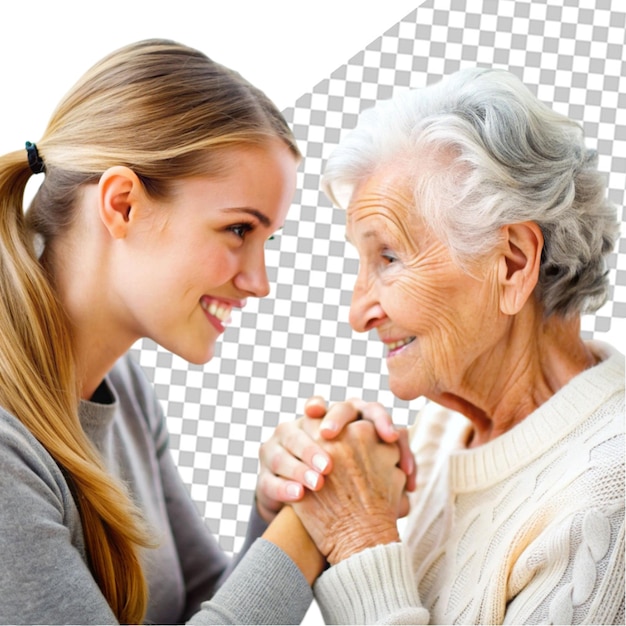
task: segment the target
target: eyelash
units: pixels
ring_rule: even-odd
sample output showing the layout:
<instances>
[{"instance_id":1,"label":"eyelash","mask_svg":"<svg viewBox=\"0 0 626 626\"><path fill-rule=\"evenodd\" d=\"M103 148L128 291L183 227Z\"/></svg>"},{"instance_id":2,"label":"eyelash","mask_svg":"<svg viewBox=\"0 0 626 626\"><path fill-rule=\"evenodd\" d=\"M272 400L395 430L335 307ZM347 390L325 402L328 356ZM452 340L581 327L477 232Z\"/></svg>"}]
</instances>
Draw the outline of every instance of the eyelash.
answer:
<instances>
[{"instance_id":1,"label":"eyelash","mask_svg":"<svg viewBox=\"0 0 626 626\"><path fill-rule=\"evenodd\" d=\"M243 240L246 234L254 229L254 225L252 223L245 222L232 225L227 228L227 231L231 232L240 239Z\"/></svg>"},{"instance_id":2,"label":"eyelash","mask_svg":"<svg viewBox=\"0 0 626 626\"><path fill-rule=\"evenodd\" d=\"M388 250L386 249L382 249L384 250L381 250L380 254L383 259L389 263L393 263L393 262L397 261L397 259L395 255Z\"/></svg>"}]
</instances>

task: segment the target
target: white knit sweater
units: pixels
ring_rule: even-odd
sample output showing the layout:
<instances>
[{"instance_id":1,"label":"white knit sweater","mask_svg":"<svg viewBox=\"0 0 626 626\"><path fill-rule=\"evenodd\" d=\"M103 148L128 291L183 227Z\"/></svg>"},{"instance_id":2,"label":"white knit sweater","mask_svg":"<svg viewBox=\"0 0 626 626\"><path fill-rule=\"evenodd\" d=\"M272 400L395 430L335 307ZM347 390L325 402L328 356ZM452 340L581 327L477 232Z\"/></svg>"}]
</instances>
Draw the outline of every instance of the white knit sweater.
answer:
<instances>
[{"instance_id":1,"label":"white knit sweater","mask_svg":"<svg viewBox=\"0 0 626 626\"><path fill-rule=\"evenodd\" d=\"M592 348L604 361L579 375L521 423L486 445L473 449L464 449L470 425L465 418L431 403L419 414L412 443L418 465L418 482L403 542L366 550L329 569L316 583L315 595L327 623L464 624L611 624L624 622L624 357L597 343Z\"/></svg>"}]
</instances>

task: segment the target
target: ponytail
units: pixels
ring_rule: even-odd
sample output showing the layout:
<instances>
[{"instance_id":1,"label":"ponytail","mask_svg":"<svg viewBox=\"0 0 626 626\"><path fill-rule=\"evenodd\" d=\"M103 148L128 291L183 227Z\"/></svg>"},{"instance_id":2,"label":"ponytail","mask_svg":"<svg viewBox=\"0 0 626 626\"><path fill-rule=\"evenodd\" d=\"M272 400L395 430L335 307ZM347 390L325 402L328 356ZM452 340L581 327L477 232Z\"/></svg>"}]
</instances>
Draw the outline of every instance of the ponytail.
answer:
<instances>
[{"instance_id":1,"label":"ponytail","mask_svg":"<svg viewBox=\"0 0 626 626\"><path fill-rule=\"evenodd\" d=\"M56 296L50 279L35 253L32 232L26 227L23 206L24 189L31 173L25 150L0 157L0 404L20 420L46 449L68 478L81 518L90 568L97 583L119 621L123 623L140 623L144 616L147 599L147 589L139 558L139 548L148 544L139 514L125 489L108 474L98 454L81 427L78 415L79 395L70 323Z\"/></svg>"}]
</instances>

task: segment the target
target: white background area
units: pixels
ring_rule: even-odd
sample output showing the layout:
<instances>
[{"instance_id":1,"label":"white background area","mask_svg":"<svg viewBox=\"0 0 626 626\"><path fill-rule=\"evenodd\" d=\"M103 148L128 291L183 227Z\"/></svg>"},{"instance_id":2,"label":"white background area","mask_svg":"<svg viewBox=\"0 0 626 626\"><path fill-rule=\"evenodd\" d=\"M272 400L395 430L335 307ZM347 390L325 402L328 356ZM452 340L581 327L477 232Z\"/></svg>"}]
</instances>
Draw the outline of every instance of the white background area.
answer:
<instances>
[{"instance_id":1,"label":"white background area","mask_svg":"<svg viewBox=\"0 0 626 626\"><path fill-rule=\"evenodd\" d=\"M282 109L293 105L297 99L420 4L421 0L153 0L108 0L103 2L68 0L54 1L31 0L0 3L0 66L2 123L0 127L0 149L3 153L21 147L26 140L36 141L58 101L83 72L104 55L121 46L140 39L158 37L173 39L200 49L215 60L236 70L267 94Z\"/></svg>"}]
</instances>

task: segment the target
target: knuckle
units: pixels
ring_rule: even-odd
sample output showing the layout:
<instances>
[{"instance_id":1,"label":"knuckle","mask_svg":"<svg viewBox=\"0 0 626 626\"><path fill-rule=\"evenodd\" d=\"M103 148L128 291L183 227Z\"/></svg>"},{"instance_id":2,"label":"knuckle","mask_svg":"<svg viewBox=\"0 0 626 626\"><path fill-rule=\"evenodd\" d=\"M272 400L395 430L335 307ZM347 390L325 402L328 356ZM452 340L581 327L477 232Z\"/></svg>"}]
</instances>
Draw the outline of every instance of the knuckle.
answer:
<instances>
[{"instance_id":1,"label":"knuckle","mask_svg":"<svg viewBox=\"0 0 626 626\"><path fill-rule=\"evenodd\" d=\"M270 447L267 442L260 445L259 450L259 460L262 468L267 462L268 457L270 457Z\"/></svg>"},{"instance_id":2,"label":"knuckle","mask_svg":"<svg viewBox=\"0 0 626 626\"><path fill-rule=\"evenodd\" d=\"M288 428L289 424L285 422L280 422L276 427L275 431L275 435L280 437L284 436L285 431L288 431Z\"/></svg>"},{"instance_id":3,"label":"knuckle","mask_svg":"<svg viewBox=\"0 0 626 626\"><path fill-rule=\"evenodd\" d=\"M299 431L293 429L289 429L284 433L284 437L283 439L285 447L290 450L295 450L299 437Z\"/></svg>"},{"instance_id":4,"label":"knuckle","mask_svg":"<svg viewBox=\"0 0 626 626\"><path fill-rule=\"evenodd\" d=\"M272 485L271 481L266 473L264 473L259 476L257 484L258 490L261 494L268 498L272 499L274 495L272 492Z\"/></svg>"},{"instance_id":5,"label":"knuckle","mask_svg":"<svg viewBox=\"0 0 626 626\"><path fill-rule=\"evenodd\" d=\"M375 428L373 424L369 421L365 420L357 420L359 421L352 422L349 426L349 431L353 433L362 438L374 435L375 433Z\"/></svg>"},{"instance_id":6,"label":"knuckle","mask_svg":"<svg viewBox=\"0 0 626 626\"><path fill-rule=\"evenodd\" d=\"M282 452L277 452L273 455L272 455L267 464L271 472L275 475L277 475L284 464L284 456Z\"/></svg>"}]
</instances>

